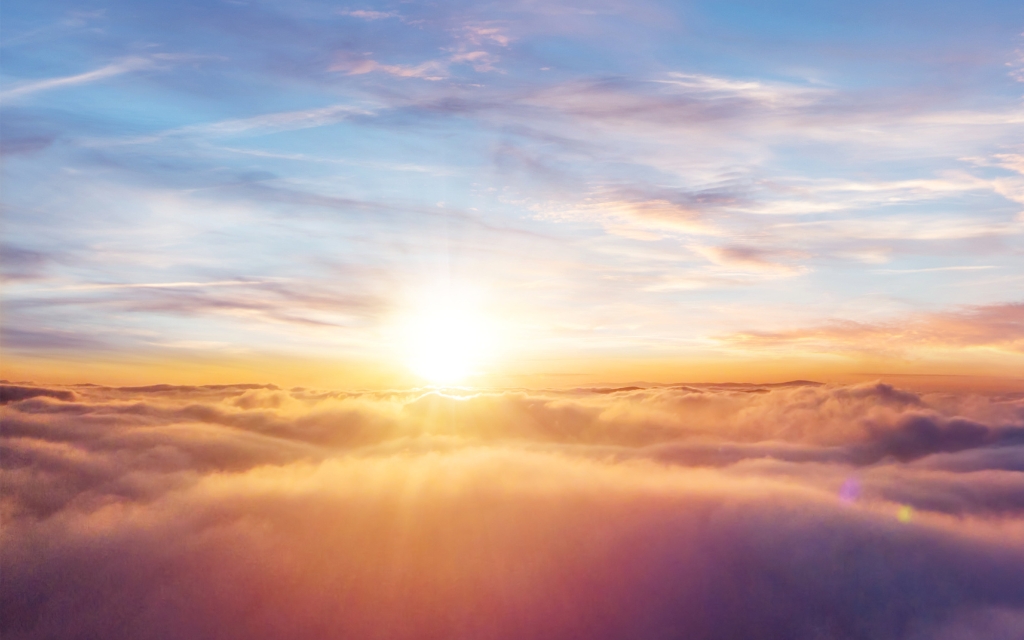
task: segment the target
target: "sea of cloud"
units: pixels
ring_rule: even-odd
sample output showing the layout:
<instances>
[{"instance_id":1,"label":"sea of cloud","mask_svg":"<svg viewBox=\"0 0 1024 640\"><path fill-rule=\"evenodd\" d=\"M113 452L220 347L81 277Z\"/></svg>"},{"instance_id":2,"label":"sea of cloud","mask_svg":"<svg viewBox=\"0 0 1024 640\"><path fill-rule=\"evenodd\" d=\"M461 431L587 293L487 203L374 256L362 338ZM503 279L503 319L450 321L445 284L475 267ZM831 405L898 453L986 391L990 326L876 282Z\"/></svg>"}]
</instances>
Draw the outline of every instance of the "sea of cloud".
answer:
<instances>
[{"instance_id":1,"label":"sea of cloud","mask_svg":"<svg viewBox=\"0 0 1024 640\"><path fill-rule=\"evenodd\" d=\"M5 638L417 638L653 638L1018 640L1024 636L1024 394L916 393L879 383L849 386L791 383L783 385L703 385L608 389L349 393L256 385L135 387L2 385L2 506L0 545L0 633Z\"/></svg>"}]
</instances>

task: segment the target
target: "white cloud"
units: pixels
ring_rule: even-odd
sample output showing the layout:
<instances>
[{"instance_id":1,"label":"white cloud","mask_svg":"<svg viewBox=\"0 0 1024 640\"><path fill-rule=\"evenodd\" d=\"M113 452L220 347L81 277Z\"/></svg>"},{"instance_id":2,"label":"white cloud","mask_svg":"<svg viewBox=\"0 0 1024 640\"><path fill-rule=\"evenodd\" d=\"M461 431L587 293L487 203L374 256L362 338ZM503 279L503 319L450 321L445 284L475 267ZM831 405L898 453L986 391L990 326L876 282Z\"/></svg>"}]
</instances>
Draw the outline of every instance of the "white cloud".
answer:
<instances>
[{"instance_id":1,"label":"white cloud","mask_svg":"<svg viewBox=\"0 0 1024 640\"><path fill-rule=\"evenodd\" d=\"M385 12L369 10L344 10L338 12L342 15L345 15L370 21L374 21L384 19L398 17L398 13L394 11Z\"/></svg>"},{"instance_id":2,"label":"white cloud","mask_svg":"<svg viewBox=\"0 0 1024 640\"><path fill-rule=\"evenodd\" d=\"M154 66L153 58L135 57L130 57L91 71L75 75L32 81L16 84L16 86L0 93L0 100L8 100L58 88L87 84L134 71L145 69Z\"/></svg>"}]
</instances>

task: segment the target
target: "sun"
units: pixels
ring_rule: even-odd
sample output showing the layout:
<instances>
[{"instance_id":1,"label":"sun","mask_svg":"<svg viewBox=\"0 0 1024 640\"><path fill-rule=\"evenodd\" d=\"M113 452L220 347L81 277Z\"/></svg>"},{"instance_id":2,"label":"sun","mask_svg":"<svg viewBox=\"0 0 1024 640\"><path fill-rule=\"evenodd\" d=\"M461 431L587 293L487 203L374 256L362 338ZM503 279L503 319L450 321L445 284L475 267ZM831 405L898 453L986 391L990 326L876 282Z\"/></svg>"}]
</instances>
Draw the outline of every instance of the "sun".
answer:
<instances>
[{"instance_id":1,"label":"sun","mask_svg":"<svg viewBox=\"0 0 1024 640\"><path fill-rule=\"evenodd\" d=\"M487 323L479 314L464 306L444 302L430 308L417 311L405 322L405 360L413 373L434 385L452 385L462 383L476 373L490 350L491 344Z\"/></svg>"}]
</instances>

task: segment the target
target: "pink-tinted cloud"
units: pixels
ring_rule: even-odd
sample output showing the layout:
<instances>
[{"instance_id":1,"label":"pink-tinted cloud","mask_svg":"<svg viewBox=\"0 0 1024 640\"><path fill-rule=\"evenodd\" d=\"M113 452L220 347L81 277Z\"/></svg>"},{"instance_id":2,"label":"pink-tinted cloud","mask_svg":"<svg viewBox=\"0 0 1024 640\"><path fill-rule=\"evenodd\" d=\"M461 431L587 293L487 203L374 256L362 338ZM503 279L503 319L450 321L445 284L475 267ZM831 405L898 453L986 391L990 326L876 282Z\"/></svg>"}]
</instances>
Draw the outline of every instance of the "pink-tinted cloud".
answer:
<instances>
[{"instance_id":1,"label":"pink-tinted cloud","mask_svg":"<svg viewBox=\"0 0 1024 640\"><path fill-rule=\"evenodd\" d=\"M714 263L724 266L759 272L777 273L783 275L794 275L804 271L796 262L807 255L797 251L734 244L722 246L702 247L696 249Z\"/></svg>"},{"instance_id":2,"label":"pink-tinted cloud","mask_svg":"<svg viewBox=\"0 0 1024 640\"><path fill-rule=\"evenodd\" d=\"M417 78L435 81L445 78L448 74L446 64L440 61L431 60L415 65L384 64L369 58L352 58L344 57L339 59L329 67L329 71L342 72L348 75L361 75L376 72L380 72L403 78Z\"/></svg>"},{"instance_id":3,"label":"pink-tinted cloud","mask_svg":"<svg viewBox=\"0 0 1024 640\"><path fill-rule=\"evenodd\" d=\"M507 47L512 39L501 26L476 24L478 25L469 25L464 28L464 33L466 40L475 45L490 44L497 44L503 47Z\"/></svg>"},{"instance_id":4,"label":"pink-tinted cloud","mask_svg":"<svg viewBox=\"0 0 1024 640\"><path fill-rule=\"evenodd\" d=\"M721 338L725 343L743 348L762 349L799 345L806 350L825 352L852 352L896 353L917 349L952 349L989 348L1024 354L1024 303L1008 303L968 308L963 310L919 315L905 320L886 323L870 323L838 320L821 326L781 331L751 331L732 334Z\"/></svg>"}]
</instances>

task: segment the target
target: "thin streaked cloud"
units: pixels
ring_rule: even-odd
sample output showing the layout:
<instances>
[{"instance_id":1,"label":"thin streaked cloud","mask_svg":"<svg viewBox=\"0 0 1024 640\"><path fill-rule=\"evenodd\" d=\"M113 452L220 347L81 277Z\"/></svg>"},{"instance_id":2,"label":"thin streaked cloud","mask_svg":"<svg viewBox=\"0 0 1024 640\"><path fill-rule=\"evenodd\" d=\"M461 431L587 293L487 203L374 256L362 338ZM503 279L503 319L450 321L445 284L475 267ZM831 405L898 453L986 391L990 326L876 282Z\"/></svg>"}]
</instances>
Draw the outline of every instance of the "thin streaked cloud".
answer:
<instances>
[{"instance_id":1,"label":"thin streaked cloud","mask_svg":"<svg viewBox=\"0 0 1024 640\"><path fill-rule=\"evenodd\" d=\"M131 57L120 61L106 65L100 68L74 75L17 83L12 87L0 93L0 100L8 100L50 90L92 83L123 74L152 67L154 62L151 58Z\"/></svg>"},{"instance_id":2,"label":"thin streaked cloud","mask_svg":"<svg viewBox=\"0 0 1024 640\"><path fill-rule=\"evenodd\" d=\"M1000 267L992 265L964 265L960 266L950 266L912 269L880 269L875 271L878 273L890 273L894 274L907 273L925 273L945 271L970 271L995 269Z\"/></svg>"},{"instance_id":3,"label":"thin streaked cloud","mask_svg":"<svg viewBox=\"0 0 1024 640\"><path fill-rule=\"evenodd\" d=\"M225 281L195 282L169 282L147 283L96 283L47 288L39 288L30 290L34 292L79 291L148 288L152 289L173 288L215 287L230 286L250 286L262 284L266 281L230 280Z\"/></svg>"}]
</instances>

